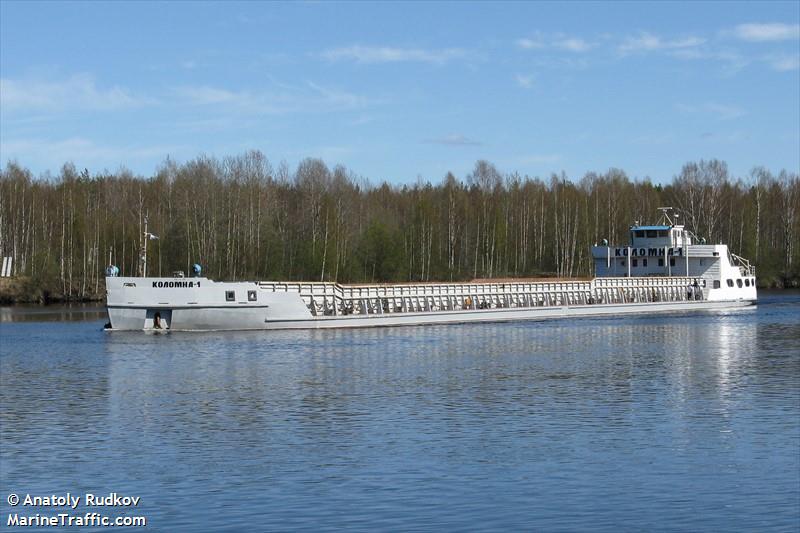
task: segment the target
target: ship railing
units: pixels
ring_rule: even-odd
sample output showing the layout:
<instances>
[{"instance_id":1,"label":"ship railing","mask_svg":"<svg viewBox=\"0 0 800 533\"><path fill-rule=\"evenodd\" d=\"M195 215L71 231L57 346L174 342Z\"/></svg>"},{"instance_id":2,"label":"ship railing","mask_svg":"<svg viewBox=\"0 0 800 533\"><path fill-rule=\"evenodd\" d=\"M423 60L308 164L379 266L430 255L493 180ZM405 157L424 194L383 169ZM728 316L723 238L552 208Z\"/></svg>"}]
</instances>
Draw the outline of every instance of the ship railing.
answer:
<instances>
[{"instance_id":1,"label":"ship railing","mask_svg":"<svg viewBox=\"0 0 800 533\"><path fill-rule=\"evenodd\" d=\"M436 295L371 297L348 297L332 302L325 297L311 297L310 308L314 314L337 314L349 315L434 312L441 311L457 311L514 308L527 308L547 306L584 305L593 303L591 293L587 291L576 291L509 294L484 293L476 291L469 293L450 295Z\"/></svg>"},{"instance_id":2,"label":"ship railing","mask_svg":"<svg viewBox=\"0 0 800 533\"><path fill-rule=\"evenodd\" d=\"M597 278L593 280L594 290L597 295L598 303L644 303L704 300L708 298L708 293L702 278L670 276L666 277L632 278L623 277L617 278Z\"/></svg>"},{"instance_id":3,"label":"ship railing","mask_svg":"<svg viewBox=\"0 0 800 533\"><path fill-rule=\"evenodd\" d=\"M261 289L283 292L298 292L314 316L386 314L499 309L656 302L671 302L707 299L707 293L695 277L654 277L650 278L597 278L592 281L517 282L513 283L373 285L340 285L336 283L303 283L261 282Z\"/></svg>"},{"instance_id":4,"label":"ship railing","mask_svg":"<svg viewBox=\"0 0 800 533\"><path fill-rule=\"evenodd\" d=\"M755 276L755 266L750 263L750 261L736 254L729 252L732 260L733 265L739 268L740 272L743 277L748 277Z\"/></svg>"}]
</instances>

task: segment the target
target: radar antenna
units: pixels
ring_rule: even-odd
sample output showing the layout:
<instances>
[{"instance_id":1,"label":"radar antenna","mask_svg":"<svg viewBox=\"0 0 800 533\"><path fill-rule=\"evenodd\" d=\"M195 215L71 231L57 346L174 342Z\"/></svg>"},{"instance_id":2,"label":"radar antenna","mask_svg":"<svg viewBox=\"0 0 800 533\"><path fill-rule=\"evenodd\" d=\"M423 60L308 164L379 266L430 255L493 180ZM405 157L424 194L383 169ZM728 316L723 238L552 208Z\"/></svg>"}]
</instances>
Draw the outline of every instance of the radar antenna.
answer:
<instances>
[{"instance_id":1,"label":"radar antenna","mask_svg":"<svg viewBox=\"0 0 800 533\"><path fill-rule=\"evenodd\" d=\"M659 207L656 209L662 213L659 223L672 226L676 224L675 223L670 215L675 209L671 207ZM678 214L672 213L672 217L677 218Z\"/></svg>"}]
</instances>

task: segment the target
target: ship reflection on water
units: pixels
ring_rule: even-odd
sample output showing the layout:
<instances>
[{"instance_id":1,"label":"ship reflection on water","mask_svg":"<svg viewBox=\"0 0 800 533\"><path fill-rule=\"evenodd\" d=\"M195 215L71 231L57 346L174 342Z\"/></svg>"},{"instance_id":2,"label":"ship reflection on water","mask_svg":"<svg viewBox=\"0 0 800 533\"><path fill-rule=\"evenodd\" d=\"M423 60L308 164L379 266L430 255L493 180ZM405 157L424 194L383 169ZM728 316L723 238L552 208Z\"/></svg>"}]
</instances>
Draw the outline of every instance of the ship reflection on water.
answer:
<instances>
[{"instance_id":1,"label":"ship reflection on water","mask_svg":"<svg viewBox=\"0 0 800 533\"><path fill-rule=\"evenodd\" d=\"M41 329L29 323L3 325L2 355L2 485L20 490L91 489L105 488L142 496L142 510L157 529L246 528L256 514L263 528L469 528L612 529L622 523L633 529L725 529L794 527L800 519L800 359L800 299L767 299L759 307L730 312L615 319L577 319L546 322L316 331L237 332L152 335L98 332L95 323L55 324Z\"/></svg>"}]
</instances>

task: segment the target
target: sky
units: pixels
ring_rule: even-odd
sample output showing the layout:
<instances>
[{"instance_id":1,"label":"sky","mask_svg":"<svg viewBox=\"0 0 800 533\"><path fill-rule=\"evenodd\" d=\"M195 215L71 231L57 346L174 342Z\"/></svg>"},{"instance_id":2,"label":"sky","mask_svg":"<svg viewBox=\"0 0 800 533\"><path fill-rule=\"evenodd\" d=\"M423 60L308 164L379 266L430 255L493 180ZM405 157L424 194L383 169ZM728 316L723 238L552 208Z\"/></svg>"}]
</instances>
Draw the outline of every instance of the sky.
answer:
<instances>
[{"instance_id":1,"label":"sky","mask_svg":"<svg viewBox=\"0 0 800 533\"><path fill-rule=\"evenodd\" d=\"M283 159L292 167L305 157L320 157L330 166L341 164L372 182L440 182L449 170L463 179L480 159L490 160L501 172L543 177L562 172L578 181L586 172L622 168L633 178L668 183L687 161L716 158L726 161L733 177L746 176L754 166L800 173L800 2L440 2L310 2L288 3L248 2L0 2L0 162L15 161L37 174L56 173L68 161L93 173L124 168L144 176L152 176L167 157L181 163L202 155L220 158L259 149L276 165Z\"/></svg>"}]
</instances>

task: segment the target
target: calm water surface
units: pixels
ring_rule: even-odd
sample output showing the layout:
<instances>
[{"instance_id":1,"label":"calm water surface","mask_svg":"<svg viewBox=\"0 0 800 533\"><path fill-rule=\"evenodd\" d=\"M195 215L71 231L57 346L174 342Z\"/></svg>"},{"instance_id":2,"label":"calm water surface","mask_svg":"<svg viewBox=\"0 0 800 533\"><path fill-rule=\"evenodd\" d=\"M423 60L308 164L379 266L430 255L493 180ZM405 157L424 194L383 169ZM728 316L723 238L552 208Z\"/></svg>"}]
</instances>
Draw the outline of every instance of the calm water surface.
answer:
<instances>
[{"instance_id":1,"label":"calm water surface","mask_svg":"<svg viewBox=\"0 0 800 533\"><path fill-rule=\"evenodd\" d=\"M764 293L757 309L732 312L614 319L580 319L546 322L330 331L144 334L101 331L104 318L84 311L82 320L15 319L15 308L0 313L0 467L3 526L11 509L6 494L122 493L143 498L134 514L147 516L149 531L204 530L220 531L313 529L404 530L706 530L797 531L800 527L800 293Z\"/></svg>"}]
</instances>

